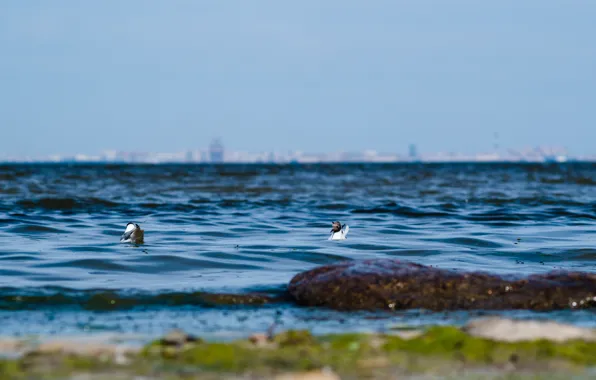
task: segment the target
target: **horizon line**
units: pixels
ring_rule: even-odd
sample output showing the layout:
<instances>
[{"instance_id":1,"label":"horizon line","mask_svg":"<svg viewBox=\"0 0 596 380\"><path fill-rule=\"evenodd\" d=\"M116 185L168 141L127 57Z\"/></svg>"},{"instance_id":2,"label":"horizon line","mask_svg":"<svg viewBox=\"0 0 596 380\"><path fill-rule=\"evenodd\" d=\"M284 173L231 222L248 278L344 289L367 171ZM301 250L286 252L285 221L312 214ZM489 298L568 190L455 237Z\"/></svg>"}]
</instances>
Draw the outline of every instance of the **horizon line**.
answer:
<instances>
[{"instance_id":1,"label":"horizon line","mask_svg":"<svg viewBox=\"0 0 596 380\"><path fill-rule=\"evenodd\" d=\"M327 161L305 162L296 161L280 162L259 162L249 161L219 162L192 162L174 161L152 162L112 161L40 161L0 161L0 165L82 165L130 165L128 166L139 165L155 166L164 165L209 166L242 165L261 165L282 166L305 165L323 165L344 164L361 165L365 164L370 165L407 164L596 164L596 159L570 159L565 161L547 160L430 160L376 161Z\"/></svg>"}]
</instances>

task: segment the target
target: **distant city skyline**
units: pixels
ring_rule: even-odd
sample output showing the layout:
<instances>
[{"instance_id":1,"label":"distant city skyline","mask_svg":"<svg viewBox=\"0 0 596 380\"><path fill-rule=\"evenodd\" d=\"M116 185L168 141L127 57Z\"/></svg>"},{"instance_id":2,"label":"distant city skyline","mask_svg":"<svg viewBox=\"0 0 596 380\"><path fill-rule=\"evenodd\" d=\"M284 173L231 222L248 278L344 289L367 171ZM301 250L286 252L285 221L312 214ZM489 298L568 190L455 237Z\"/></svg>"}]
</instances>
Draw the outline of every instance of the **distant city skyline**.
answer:
<instances>
[{"instance_id":1,"label":"distant city skyline","mask_svg":"<svg viewBox=\"0 0 596 380\"><path fill-rule=\"evenodd\" d=\"M410 144L407 153L395 152L380 152L371 149L358 152L339 151L335 152L273 151L252 152L231 150L226 149L221 139L213 139L209 146L202 149L197 149L174 152L136 152L111 150L96 154L57 155L29 157L20 156L0 156L0 162L105 162L140 163L293 163L356 162L510 162L554 162L583 161L596 162L596 155L586 156L570 155L564 148L550 147L537 147L520 150L508 149L498 149L497 145L493 151L474 154L466 154L455 152L418 152L417 144Z\"/></svg>"},{"instance_id":2,"label":"distant city skyline","mask_svg":"<svg viewBox=\"0 0 596 380\"><path fill-rule=\"evenodd\" d=\"M408 156L410 144L416 144L418 153L451 152L469 156L510 149L520 151L537 146L558 146L577 156L596 155L596 47L591 36L596 35L596 2L573 0L564 2L539 0L486 2L469 0L404 2L391 0L368 2L344 0L285 2L266 0L219 2L176 0L165 2L143 0L87 2L59 1L3 2L0 6L0 157L99 155L106 150L121 152L182 152L205 148L214 137L221 136L230 152L361 152L369 149Z\"/></svg>"}]
</instances>

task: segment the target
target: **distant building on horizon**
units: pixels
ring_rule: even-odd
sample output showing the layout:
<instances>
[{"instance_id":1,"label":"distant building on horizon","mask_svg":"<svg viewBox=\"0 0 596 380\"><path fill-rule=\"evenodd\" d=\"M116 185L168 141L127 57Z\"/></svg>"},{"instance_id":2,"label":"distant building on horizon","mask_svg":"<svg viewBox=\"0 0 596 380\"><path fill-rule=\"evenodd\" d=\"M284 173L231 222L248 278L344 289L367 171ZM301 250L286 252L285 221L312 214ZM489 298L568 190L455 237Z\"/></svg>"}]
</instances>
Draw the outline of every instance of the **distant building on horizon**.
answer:
<instances>
[{"instance_id":1,"label":"distant building on horizon","mask_svg":"<svg viewBox=\"0 0 596 380\"><path fill-rule=\"evenodd\" d=\"M414 144L410 144L409 147L409 156L411 160L417 160L418 158L417 146Z\"/></svg>"},{"instance_id":2,"label":"distant building on horizon","mask_svg":"<svg viewBox=\"0 0 596 380\"><path fill-rule=\"evenodd\" d=\"M210 162L215 163L222 163L224 160L224 149L223 144L222 144L220 139L214 139L211 144L209 149L210 161Z\"/></svg>"}]
</instances>

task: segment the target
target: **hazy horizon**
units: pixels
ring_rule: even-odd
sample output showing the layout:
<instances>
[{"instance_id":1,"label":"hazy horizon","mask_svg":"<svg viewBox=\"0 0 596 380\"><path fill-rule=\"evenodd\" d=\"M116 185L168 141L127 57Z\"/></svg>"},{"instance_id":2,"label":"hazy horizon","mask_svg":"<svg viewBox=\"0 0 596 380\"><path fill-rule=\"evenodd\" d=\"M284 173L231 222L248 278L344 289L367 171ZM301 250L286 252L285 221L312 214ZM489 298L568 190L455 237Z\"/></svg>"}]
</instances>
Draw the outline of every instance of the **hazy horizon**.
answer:
<instances>
[{"instance_id":1,"label":"hazy horizon","mask_svg":"<svg viewBox=\"0 0 596 380\"><path fill-rule=\"evenodd\" d=\"M523 2L426 1L412 2L382 0L372 3L332 0L325 2L307 1L297 4L263 1L225 3L184 1L163 2L134 0L123 2L112 0L94 3L67 1L8 2L0 5L0 128L0 155L33 156L56 154L99 153L106 150L168 152L207 148L213 138L221 137L227 149L245 151L295 151L322 152L374 150L406 154L410 143L416 144L420 152L459 152L467 154L492 151L495 143L504 148L517 149L541 145L563 147L576 156L594 154L596 135L596 48L590 36L596 35L596 3L576 0L567 2L530 0Z\"/></svg>"}]
</instances>

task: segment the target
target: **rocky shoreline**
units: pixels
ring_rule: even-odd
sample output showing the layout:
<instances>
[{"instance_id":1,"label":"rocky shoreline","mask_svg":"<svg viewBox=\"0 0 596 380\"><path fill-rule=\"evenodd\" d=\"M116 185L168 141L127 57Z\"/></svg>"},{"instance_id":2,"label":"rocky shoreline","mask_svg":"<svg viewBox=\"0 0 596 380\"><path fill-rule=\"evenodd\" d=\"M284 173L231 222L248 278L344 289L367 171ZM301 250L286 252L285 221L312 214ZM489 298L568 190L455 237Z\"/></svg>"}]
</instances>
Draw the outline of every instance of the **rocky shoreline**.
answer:
<instances>
[{"instance_id":1,"label":"rocky shoreline","mask_svg":"<svg viewBox=\"0 0 596 380\"><path fill-rule=\"evenodd\" d=\"M0 352L4 355L0 362L0 379L28 379L33 378L56 379L111 378L136 379L253 378L294 379L419 378L477 378L478 374L483 374L481 378L535 378L556 379L571 375L588 378L596 373L596 331L552 322L520 321L496 318L474 320L462 328L448 327L433 327L422 330L396 331L384 334L356 334L352 333L314 336L307 331L285 331L274 334L256 334L249 338L226 343L205 341L180 331L175 331L142 347L132 347L113 343L66 339L56 339L37 344L16 340L0 340ZM7 351L20 354L7 357Z\"/></svg>"},{"instance_id":2,"label":"rocky shoreline","mask_svg":"<svg viewBox=\"0 0 596 380\"><path fill-rule=\"evenodd\" d=\"M473 320L463 327L438 326L417 330L390 330L382 334L349 333L314 336L308 331L269 331L231 342L216 342L176 331L146 345L128 345L94 339L90 336L39 341L0 338L0 379L179 379L242 378L302 379L410 378L414 379L439 378L469 379L476 378L548 379L593 378L596 374L596 330L552 322L515 320L493 317ZM287 294L274 297L261 294L213 294L198 292L177 301L183 304L191 303L209 307L256 306L285 302L343 310L379 310L426 309L435 311L448 310L496 310L519 309L537 310L586 309L596 305L596 274L556 272L526 277L504 277L483 273L461 273L395 260L350 261L321 267L296 275L289 284ZM134 302L103 293L86 301L106 311L113 307L132 307ZM14 301L5 299L8 306Z\"/></svg>"}]
</instances>

